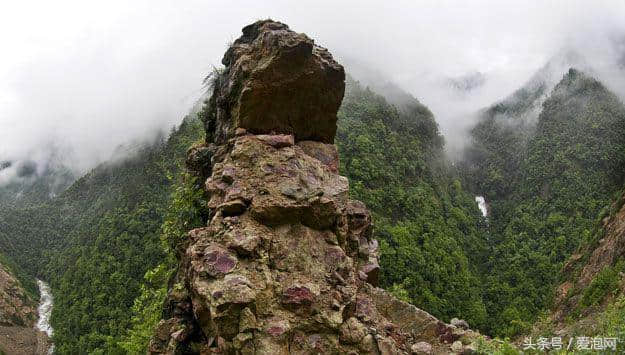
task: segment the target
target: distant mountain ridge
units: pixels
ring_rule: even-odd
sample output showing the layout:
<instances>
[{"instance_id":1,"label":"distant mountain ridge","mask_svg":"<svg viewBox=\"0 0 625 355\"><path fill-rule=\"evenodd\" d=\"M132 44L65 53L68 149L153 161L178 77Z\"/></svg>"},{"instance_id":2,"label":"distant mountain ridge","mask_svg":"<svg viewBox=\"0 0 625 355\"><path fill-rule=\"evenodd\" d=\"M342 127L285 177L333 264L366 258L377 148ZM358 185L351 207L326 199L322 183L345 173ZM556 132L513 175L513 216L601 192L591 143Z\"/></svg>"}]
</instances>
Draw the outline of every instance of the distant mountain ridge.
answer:
<instances>
[{"instance_id":1,"label":"distant mountain ridge","mask_svg":"<svg viewBox=\"0 0 625 355\"><path fill-rule=\"evenodd\" d=\"M42 160L40 156L37 160L26 158L0 161L0 206L24 207L48 201L65 190L76 178L73 170L67 166L66 157L58 148L50 147L48 151L38 155L44 155Z\"/></svg>"}]
</instances>

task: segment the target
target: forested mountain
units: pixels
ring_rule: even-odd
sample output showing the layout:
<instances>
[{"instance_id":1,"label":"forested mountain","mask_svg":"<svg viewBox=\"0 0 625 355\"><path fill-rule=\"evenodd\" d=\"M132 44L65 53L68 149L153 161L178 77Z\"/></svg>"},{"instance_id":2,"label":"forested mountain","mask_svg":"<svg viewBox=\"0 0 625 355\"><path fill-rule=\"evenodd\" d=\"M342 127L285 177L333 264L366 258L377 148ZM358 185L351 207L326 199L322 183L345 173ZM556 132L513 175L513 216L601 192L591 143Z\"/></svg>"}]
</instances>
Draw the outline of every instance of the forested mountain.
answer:
<instances>
[{"instance_id":1,"label":"forested mountain","mask_svg":"<svg viewBox=\"0 0 625 355\"><path fill-rule=\"evenodd\" d=\"M472 196L464 191L444 155L444 142L432 113L415 99L405 100L402 109L388 104L384 98L353 81L348 81L346 95L339 113L337 139L342 173L350 179L350 195L364 202L374 215L376 237L382 244L381 268L383 285L393 290L396 294L438 317L445 319L464 317L477 327L485 324L486 311L482 300L479 279L481 261L485 255L486 246L484 238L485 224Z\"/></svg>"},{"instance_id":2,"label":"forested mountain","mask_svg":"<svg viewBox=\"0 0 625 355\"><path fill-rule=\"evenodd\" d=\"M514 188L511 182L518 179L519 170L529 138L534 135L539 115L543 109L543 104L561 78L563 73L573 66L580 66L585 67L583 58L574 51L566 51L562 50L542 67L524 84L508 97L484 109L477 113L477 122L470 132L470 144L465 148L464 157L460 163L463 167L464 173L471 175L467 180L474 184L471 188L487 198L490 203L496 203L500 200L507 198Z\"/></svg>"},{"instance_id":3,"label":"forested mountain","mask_svg":"<svg viewBox=\"0 0 625 355\"><path fill-rule=\"evenodd\" d=\"M117 348L113 340L113 346L106 345L109 339L119 339L130 327L130 310L144 280L144 274L164 260L165 251L160 242L161 227L170 196L172 183L179 174L183 156L187 148L201 137L200 123L195 117L189 117L167 137L158 138L155 142L139 146L130 156L101 165L77 181L68 189L54 199L20 208L6 208L1 215L3 227L0 231L2 250L6 250L24 269L49 281L53 289L55 300L52 321L57 352L62 353L92 352L98 349Z\"/></svg>"},{"instance_id":4,"label":"forested mountain","mask_svg":"<svg viewBox=\"0 0 625 355\"><path fill-rule=\"evenodd\" d=\"M76 182L62 197L74 211L80 211L64 245L48 263L46 273L55 292L55 304L51 320L55 330L54 340L60 353L121 351L117 342L131 327L131 309L135 299L139 296L145 273L164 261L166 252L161 242L161 229L176 177L180 175L181 160L187 148L201 137L200 124L195 118L188 118L165 139L159 139L156 143L144 147L132 156L120 161L100 166Z\"/></svg>"},{"instance_id":5,"label":"forested mountain","mask_svg":"<svg viewBox=\"0 0 625 355\"><path fill-rule=\"evenodd\" d=\"M480 156L479 166L480 174L466 174L470 186L481 186L491 202L490 233L492 242L488 264L490 274L484 277L485 299L490 321L486 330L497 335L514 336L528 331L538 315L552 305L555 285L564 262L580 244L592 239L600 212L622 188L625 159L625 109L621 101L596 80L572 68L547 96L533 129L503 127L488 116L473 129L473 134L491 153ZM537 95L532 94L527 101L516 101L527 107Z\"/></svg>"},{"instance_id":6,"label":"forested mountain","mask_svg":"<svg viewBox=\"0 0 625 355\"><path fill-rule=\"evenodd\" d=\"M74 173L65 165L64 160L66 156L62 154L60 149L52 146L46 148L47 152L39 163L37 161L28 159L14 160L0 160L0 207L23 207L40 203L45 201L49 201L69 187L75 179Z\"/></svg>"},{"instance_id":7,"label":"forested mountain","mask_svg":"<svg viewBox=\"0 0 625 355\"><path fill-rule=\"evenodd\" d=\"M62 155L57 147L49 146L44 158L40 164L33 160L24 159L20 160L6 160L0 163L0 254L12 267L17 276L33 294L37 294L37 288L33 276L40 274L40 267L46 263L41 257L56 239L50 236L59 234L61 224L56 211L48 211L49 203L53 203L56 196L66 190L75 179L73 172L64 164ZM58 224L59 229L49 227L50 224Z\"/></svg>"}]
</instances>

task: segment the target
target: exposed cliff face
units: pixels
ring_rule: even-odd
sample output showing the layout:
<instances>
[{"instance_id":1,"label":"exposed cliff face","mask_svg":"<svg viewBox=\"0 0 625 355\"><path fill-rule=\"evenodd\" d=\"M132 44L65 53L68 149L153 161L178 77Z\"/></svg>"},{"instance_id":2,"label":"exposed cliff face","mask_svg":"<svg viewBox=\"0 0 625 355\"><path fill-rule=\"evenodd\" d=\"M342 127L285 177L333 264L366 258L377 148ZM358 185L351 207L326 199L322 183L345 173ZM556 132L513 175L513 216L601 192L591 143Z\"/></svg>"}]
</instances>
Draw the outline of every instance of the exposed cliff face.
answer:
<instances>
[{"instance_id":1,"label":"exposed cliff face","mask_svg":"<svg viewBox=\"0 0 625 355\"><path fill-rule=\"evenodd\" d=\"M45 354L48 346L47 339L45 333L37 331L34 327L37 315L37 304L32 297L7 267L0 263L0 354L13 354L17 355L38 354Z\"/></svg>"},{"instance_id":2,"label":"exposed cliff face","mask_svg":"<svg viewBox=\"0 0 625 355\"><path fill-rule=\"evenodd\" d=\"M243 29L243 36L234 43L224 57L225 71L216 78L214 92L204 113L207 130L207 143L190 149L187 164L194 174L204 178L210 217L206 227L192 230L180 249L180 268L168 295L163 320L150 344L150 353L241 353L276 354L299 353L363 353L380 354L449 351L449 344L466 334L464 330L444 324L427 313L394 298L376 286L378 274L378 243L373 239L370 215L364 204L348 199L348 179L338 175L338 154L332 142L336 128L336 112L342 100L344 88L343 69L326 50L317 46L306 35L293 33L286 25L270 21L260 21ZM463 344L455 342L455 351L463 351Z\"/></svg>"},{"instance_id":3,"label":"exposed cliff face","mask_svg":"<svg viewBox=\"0 0 625 355\"><path fill-rule=\"evenodd\" d=\"M0 264L0 325L5 326L20 326L33 327L36 319L36 303L24 289L20 283L10 272L6 267Z\"/></svg>"},{"instance_id":4,"label":"exposed cliff face","mask_svg":"<svg viewBox=\"0 0 625 355\"><path fill-rule=\"evenodd\" d=\"M597 235L601 238L595 243L590 243L573 255L565 265L562 272L566 280L560 284L556 291L556 300L552 318L561 332L567 333L565 318L572 315L576 318L583 319L582 323L590 324L594 323L593 317L602 311L606 305L615 300L618 295L625 295L625 273L623 272L625 256L625 194L611 206L615 211L613 215L604 217L601 223L600 230Z\"/></svg>"}]
</instances>

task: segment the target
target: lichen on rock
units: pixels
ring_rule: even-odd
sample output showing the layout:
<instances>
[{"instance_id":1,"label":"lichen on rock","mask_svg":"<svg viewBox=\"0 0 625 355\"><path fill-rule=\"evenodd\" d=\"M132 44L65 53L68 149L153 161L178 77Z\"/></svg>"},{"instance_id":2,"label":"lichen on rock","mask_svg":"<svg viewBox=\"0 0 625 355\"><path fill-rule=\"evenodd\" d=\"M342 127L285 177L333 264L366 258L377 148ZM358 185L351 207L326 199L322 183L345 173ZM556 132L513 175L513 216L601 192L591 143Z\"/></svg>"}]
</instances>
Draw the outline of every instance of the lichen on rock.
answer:
<instances>
[{"instance_id":1,"label":"lichen on rock","mask_svg":"<svg viewBox=\"0 0 625 355\"><path fill-rule=\"evenodd\" d=\"M232 44L224 55L222 62L225 66L223 73L218 73L213 79L213 94L204 118L208 133L207 138L221 145L235 135L236 128L242 128L253 134L272 133L292 134L296 140L313 140L328 143L333 143L336 130L336 113L343 98L345 86L345 75L343 67L336 62L325 48L315 45L313 40L302 34L291 31L287 25L269 20L257 22L243 28L243 35Z\"/></svg>"},{"instance_id":2,"label":"lichen on rock","mask_svg":"<svg viewBox=\"0 0 625 355\"><path fill-rule=\"evenodd\" d=\"M295 33L282 23L264 20L243 28L243 36L235 41L224 56L225 70L215 80L214 92L204 111L207 133L207 144L189 149L188 167L194 175L203 177L210 217L206 227L191 230L181 250L179 271L170 290L164 313L166 319L160 323L148 349L152 354L173 353L286 354L291 353L372 354L412 353L414 344L425 341L435 349L449 351L449 346L458 339L452 328L427 313L394 298L384 290L376 288L379 270L377 241L373 240L371 214L361 202L349 199L347 178L338 175L338 155L333 142L336 129L336 115L344 92L344 71L327 50L317 46L305 35Z\"/></svg>"}]
</instances>

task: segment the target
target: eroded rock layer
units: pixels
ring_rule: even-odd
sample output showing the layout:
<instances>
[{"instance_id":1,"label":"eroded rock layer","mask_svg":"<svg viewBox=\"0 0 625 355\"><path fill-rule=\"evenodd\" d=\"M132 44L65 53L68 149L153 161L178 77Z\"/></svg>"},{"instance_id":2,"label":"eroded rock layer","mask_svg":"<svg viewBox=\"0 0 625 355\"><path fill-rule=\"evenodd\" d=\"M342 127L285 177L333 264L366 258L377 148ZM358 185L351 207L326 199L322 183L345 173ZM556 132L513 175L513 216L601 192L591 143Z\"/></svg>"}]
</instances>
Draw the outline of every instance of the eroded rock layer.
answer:
<instances>
[{"instance_id":1,"label":"eroded rock layer","mask_svg":"<svg viewBox=\"0 0 625 355\"><path fill-rule=\"evenodd\" d=\"M36 304L26 292L20 283L10 272L6 267L0 264L0 326L12 326L33 327L36 319Z\"/></svg>"},{"instance_id":2,"label":"eroded rock layer","mask_svg":"<svg viewBox=\"0 0 625 355\"><path fill-rule=\"evenodd\" d=\"M260 21L243 29L243 36L232 44L224 59L225 70L216 80L213 94L204 113L208 136L206 144L190 149L187 163L190 170L204 181L211 215L206 227L192 230L181 250L179 271L171 287L165 309L165 316L150 344L150 353L335 354L379 354L448 352L451 344L468 331L442 323L427 313L394 298L384 290L376 288L378 275L378 244L372 237L371 217L363 203L349 199L347 178L338 175L338 154L332 142L336 128L336 112L342 99L344 87L344 69L333 60L328 51L317 46L305 35L291 32L286 25L271 21ZM463 344L456 342L455 346L463 351Z\"/></svg>"},{"instance_id":3,"label":"eroded rock layer","mask_svg":"<svg viewBox=\"0 0 625 355\"><path fill-rule=\"evenodd\" d=\"M313 40L304 35L293 32L284 24L271 21L260 21L243 28L243 35L232 44L224 56L222 62L225 66L224 73L216 73L212 79L214 92L206 116L208 138L219 144L223 144L234 135L236 128L243 128L255 134L266 133L282 133L293 134L296 140L316 140L328 143L333 143L336 130L336 114L343 98L345 73L343 67L334 61L330 53L325 49L314 44Z\"/></svg>"},{"instance_id":4,"label":"eroded rock layer","mask_svg":"<svg viewBox=\"0 0 625 355\"><path fill-rule=\"evenodd\" d=\"M10 269L0 263L0 354L22 355L39 354L46 354L48 346L48 339L46 334L35 329L35 323L37 316L37 305L30 294L26 291L20 281L11 273Z\"/></svg>"}]
</instances>

